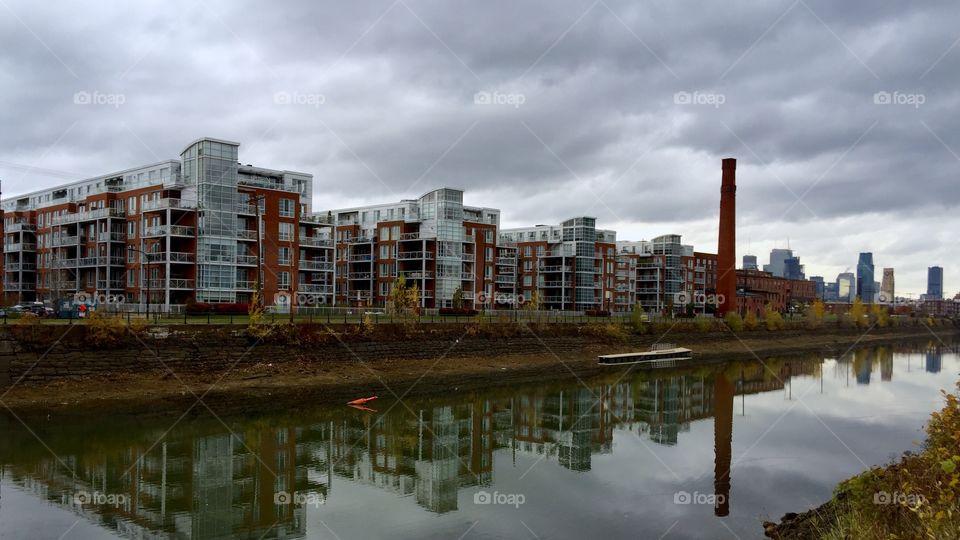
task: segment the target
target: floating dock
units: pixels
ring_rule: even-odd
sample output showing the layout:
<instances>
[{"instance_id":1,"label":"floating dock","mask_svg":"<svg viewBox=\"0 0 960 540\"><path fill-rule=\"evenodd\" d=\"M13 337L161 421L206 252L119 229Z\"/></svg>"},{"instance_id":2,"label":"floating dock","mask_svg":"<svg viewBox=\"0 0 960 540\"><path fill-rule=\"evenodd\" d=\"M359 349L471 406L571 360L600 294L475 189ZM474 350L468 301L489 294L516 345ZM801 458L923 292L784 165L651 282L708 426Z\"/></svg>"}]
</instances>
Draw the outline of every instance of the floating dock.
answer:
<instances>
[{"instance_id":1,"label":"floating dock","mask_svg":"<svg viewBox=\"0 0 960 540\"><path fill-rule=\"evenodd\" d=\"M668 348L659 348L650 351L605 355L599 356L598 363L602 365L614 365L643 364L652 367L671 367L681 361L692 359L692 350L680 347L670 347Z\"/></svg>"}]
</instances>

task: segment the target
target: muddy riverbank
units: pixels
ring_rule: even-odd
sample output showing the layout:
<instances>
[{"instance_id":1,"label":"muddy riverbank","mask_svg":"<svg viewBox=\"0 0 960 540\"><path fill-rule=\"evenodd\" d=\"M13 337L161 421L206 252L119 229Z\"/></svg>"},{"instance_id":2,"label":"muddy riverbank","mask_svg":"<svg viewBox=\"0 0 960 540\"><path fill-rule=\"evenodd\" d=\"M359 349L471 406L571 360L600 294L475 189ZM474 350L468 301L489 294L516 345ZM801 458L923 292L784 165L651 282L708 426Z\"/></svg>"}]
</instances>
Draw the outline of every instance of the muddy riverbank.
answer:
<instances>
[{"instance_id":1,"label":"muddy riverbank","mask_svg":"<svg viewBox=\"0 0 960 540\"><path fill-rule=\"evenodd\" d=\"M466 391L472 389L518 383L593 376L613 371L639 368L597 366L596 355L644 349L656 341L668 341L697 351L693 363L707 365L733 359L755 361L767 357L814 352L840 356L855 347L923 340L950 342L958 332L954 327L900 327L863 331L856 329L824 329L813 331L676 333L663 336L632 336L621 340L606 336L529 336L499 339L472 337L461 334L426 337L406 343L399 339L380 343L333 343L330 350L318 345L290 347L257 343L247 346L237 362L227 355L215 363L208 360L216 343L192 343L191 357L183 358L180 349L167 344L148 343L134 354L139 360L138 369L71 370L71 376L59 376L50 363L51 354L37 354L32 366L23 358L24 374L46 369L44 378L11 377L11 385L2 391L2 404L18 415L72 415L108 410L115 414L198 414L209 408L222 415L271 410L378 395L382 399ZM98 366L111 360L119 351L103 351L98 356ZM68 362L86 358L67 354L59 359L61 369Z\"/></svg>"}]
</instances>

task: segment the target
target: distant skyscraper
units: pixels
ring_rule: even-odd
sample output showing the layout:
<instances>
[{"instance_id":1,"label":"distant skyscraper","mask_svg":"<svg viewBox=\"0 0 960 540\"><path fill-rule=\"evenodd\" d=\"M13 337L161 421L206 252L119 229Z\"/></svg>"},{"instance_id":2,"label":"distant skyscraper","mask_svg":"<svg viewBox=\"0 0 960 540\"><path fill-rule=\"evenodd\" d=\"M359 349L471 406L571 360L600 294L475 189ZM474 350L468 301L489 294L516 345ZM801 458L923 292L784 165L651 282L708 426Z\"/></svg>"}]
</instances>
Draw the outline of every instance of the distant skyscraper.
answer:
<instances>
[{"instance_id":1,"label":"distant skyscraper","mask_svg":"<svg viewBox=\"0 0 960 540\"><path fill-rule=\"evenodd\" d=\"M872 253L868 252L861 252L859 258L857 269L857 296L865 303L872 303L875 301L876 293L874 277L874 266Z\"/></svg>"},{"instance_id":2,"label":"distant skyscraper","mask_svg":"<svg viewBox=\"0 0 960 540\"><path fill-rule=\"evenodd\" d=\"M821 276L811 276L809 281L813 281L816 285L816 297L820 299L826 300L826 286L824 278Z\"/></svg>"},{"instance_id":3,"label":"distant skyscraper","mask_svg":"<svg viewBox=\"0 0 960 540\"><path fill-rule=\"evenodd\" d=\"M788 259L793 258L793 252L789 249L772 249L770 253L770 264L764 265L763 270L772 274L778 277L785 277L785 261Z\"/></svg>"},{"instance_id":4,"label":"distant skyscraper","mask_svg":"<svg viewBox=\"0 0 960 540\"><path fill-rule=\"evenodd\" d=\"M757 257L754 255L744 255L742 261L742 268L745 270L758 270L758 266Z\"/></svg>"},{"instance_id":5,"label":"distant skyscraper","mask_svg":"<svg viewBox=\"0 0 960 540\"><path fill-rule=\"evenodd\" d=\"M825 283L825 288L823 300L826 302L839 302L839 286L837 282L832 282L830 283Z\"/></svg>"},{"instance_id":6,"label":"distant skyscraper","mask_svg":"<svg viewBox=\"0 0 960 540\"><path fill-rule=\"evenodd\" d=\"M943 268L938 266L933 266L928 268L928 282L926 298L929 299L943 299Z\"/></svg>"},{"instance_id":7,"label":"distant skyscraper","mask_svg":"<svg viewBox=\"0 0 960 540\"><path fill-rule=\"evenodd\" d=\"M800 263L799 257L791 257L783 260L784 265L782 278L783 277L794 280L801 280L805 279L804 271L803 267Z\"/></svg>"},{"instance_id":8,"label":"distant skyscraper","mask_svg":"<svg viewBox=\"0 0 960 540\"><path fill-rule=\"evenodd\" d=\"M895 291L894 268L884 268L880 292L880 303L886 303L890 304L895 302Z\"/></svg>"},{"instance_id":9,"label":"distant skyscraper","mask_svg":"<svg viewBox=\"0 0 960 540\"><path fill-rule=\"evenodd\" d=\"M856 295L856 279L854 273L840 273L837 278L837 301L848 303L852 303Z\"/></svg>"}]
</instances>

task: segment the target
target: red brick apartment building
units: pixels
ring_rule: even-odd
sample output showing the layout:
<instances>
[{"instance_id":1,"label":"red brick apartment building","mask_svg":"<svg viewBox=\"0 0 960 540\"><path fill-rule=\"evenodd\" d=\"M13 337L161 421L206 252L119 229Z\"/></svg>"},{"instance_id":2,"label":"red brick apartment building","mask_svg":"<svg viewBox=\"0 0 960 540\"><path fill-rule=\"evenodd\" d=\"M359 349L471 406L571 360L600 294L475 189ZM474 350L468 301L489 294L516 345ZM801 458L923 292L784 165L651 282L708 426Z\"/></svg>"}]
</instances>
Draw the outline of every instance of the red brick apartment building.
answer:
<instances>
[{"instance_id":1,"label":"red brick apartment building","mask_svg":"<svg viewBox=\"0 0 960 540\"><path fill-rule=\"evenodd\" d=\"M141 305L149 303L164 311L174 310L189 302L249 303L256 288L258 274L262 274L266 305L293 300L302 305L321 305L333 302L333 225L323 218L311 217L312 175L239 164L238 143L205 137L189 144L177 160L162 161L3 200L3 296L6 304L38 300L56 300L84 292L92 302L114 299Z\"/></svg>"},{"instance_id":2,"label":"red brick apartment building","mask_svg":"<svg viewBox=\"0 0 960 540\"><path fill-rule=\"evenodd\" d=\"M464 206L462 189L442 188L430 192L417 199L363 207L332 210L327 213L335 227L336 255L336 302L341 305L362 306L384 306L389 300L397 277L403 276L408 286L416 285L420 292L420 306L427 309L454 307L455 296L462 291L464 308L480 308L491 302L497 291L513 287L509 282L515 274L515 256L510 248L498 248L497 241L500 213L498 209ZM498 284L498 275L505 281Z\"/></svg>"},{"instance_id":3,"label":"red brick apartment building","mask_svg":"<svg viewBox=\"0 0 960 540\"><path fill-rule=\"evenodd\" d=\"M500 245L516 248L517 258L518 292L529 302L537 294L542 309L573 311L598 310L614 310L615 301L617 261L616 232L611 230L597 230L595 217L576 217L565 221L559 225L539 225L527 228L505 229L500 234Z\"/></svg>"},{"instance_id":4,"label":"red brick apartment building","mask_svg":"<svg viewBox=\"0 0 960 540\"><path fill-rule=\"evenodd\" d=\"M769 272L757 270L742 270L737 270L737 306L738 312L744 315L748 312L752 312L759 317L763 314L765 307L769 304L774 311L784 312L790 304L794 302L807 303L816 300L816 283L808 280L793 280L775 276Z\"/></svg>"}]
</instances>

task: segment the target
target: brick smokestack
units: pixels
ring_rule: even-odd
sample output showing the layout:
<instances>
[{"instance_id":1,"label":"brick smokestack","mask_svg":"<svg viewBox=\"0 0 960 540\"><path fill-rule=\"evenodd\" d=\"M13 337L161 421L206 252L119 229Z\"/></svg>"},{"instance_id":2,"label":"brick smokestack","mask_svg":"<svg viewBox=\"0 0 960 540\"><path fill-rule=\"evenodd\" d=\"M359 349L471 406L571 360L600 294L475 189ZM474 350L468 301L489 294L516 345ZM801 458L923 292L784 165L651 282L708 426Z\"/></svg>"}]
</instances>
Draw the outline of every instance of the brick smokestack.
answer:
<instances>
[{"instance_id":1,"label":"brick smokestack","mask_svg":"<svg viewBox=\"0 0 960 540\"><path fill-rule=\"evenodd\" d=\"M728 158L722 160L722 179L720 209L719 236L718 243L717 293L719 297L718 313L721 317L729 312L737 312L736 285L736 271L735 267L736 253L735 247L736 243L736 159Z\"/></svg>"}]
</instances>

